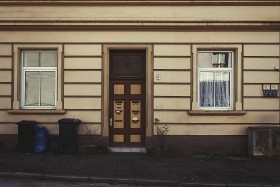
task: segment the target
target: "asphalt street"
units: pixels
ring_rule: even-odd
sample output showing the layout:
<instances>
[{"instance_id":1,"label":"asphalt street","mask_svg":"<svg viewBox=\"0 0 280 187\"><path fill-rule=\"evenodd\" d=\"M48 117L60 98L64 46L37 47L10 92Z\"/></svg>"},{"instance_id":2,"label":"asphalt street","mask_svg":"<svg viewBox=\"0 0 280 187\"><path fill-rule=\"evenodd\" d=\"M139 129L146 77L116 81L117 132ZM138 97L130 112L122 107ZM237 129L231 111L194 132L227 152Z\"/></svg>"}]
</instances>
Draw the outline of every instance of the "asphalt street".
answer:
<instances>
[{"instance_id":1,"label":"asphalt street","mask_svg":"<svg viewBox=\"0 0 280 187\"><path fill-rule=\"evenodd\" d=\"M110 187L114 186L115 187L130 187L133 185L120 184L122 185L114 185L102 183L91 183L73 182L55 181L45 181L47 180L41 181L32 180L22 179L6 179L0 178L0 187Z\"/></svg>"},{"instance_id":2,"label":"asphalt street","mask_svg":"<svg viewBox=\"0 0 280 187\"><path fill-rule=\"evenodd\" d=\"M9 187L26 186L30 187L35 186L68 186L72 187L81 186L150 186L199 187L211 187L215 186L222 187L280 187L280 160L276 159L255 159L243 157L232 157L228 156L220 157L215 157L204 155L196 155L185 158L154 158L144 154L121 154L111 153L103 155L70 155L43 153L44 154L30 154L14 152L8 153L0 153L0 177L1 179L0 186ZM34 180L32 181L19 181L23 179L26 180Z\"/></svg>"}]
</instances>

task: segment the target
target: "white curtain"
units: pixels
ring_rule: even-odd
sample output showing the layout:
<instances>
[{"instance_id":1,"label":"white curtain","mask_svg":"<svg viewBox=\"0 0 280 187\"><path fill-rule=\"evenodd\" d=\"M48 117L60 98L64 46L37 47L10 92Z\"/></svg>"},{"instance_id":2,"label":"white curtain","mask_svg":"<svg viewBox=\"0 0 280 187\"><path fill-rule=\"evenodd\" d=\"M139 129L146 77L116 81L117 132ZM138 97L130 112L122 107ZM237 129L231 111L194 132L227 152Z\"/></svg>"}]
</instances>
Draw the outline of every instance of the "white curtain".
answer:
<instances>
[{"instance_id":1,"label":"white curtain","mask_svg":"<svg viewBox=\"0 0 280 187\"><path fill-rule=\"evenodd\" d=\"M25 106L55 106L55 75L56 71L44 71L46 72L40 71L26 71L25 74Z\"/></svg>"},{"instance_id":2,"label":"white curtain","mask_svg":"<svg viewBox=\"0 0 280 187\"><path fill-rule=\"evenodd\" d=\"M200 89L199 88L200 93L200 107L230 107L230 73L228 72L200 72L200 85L199 83Z\"/></svg>"}]
</instances>

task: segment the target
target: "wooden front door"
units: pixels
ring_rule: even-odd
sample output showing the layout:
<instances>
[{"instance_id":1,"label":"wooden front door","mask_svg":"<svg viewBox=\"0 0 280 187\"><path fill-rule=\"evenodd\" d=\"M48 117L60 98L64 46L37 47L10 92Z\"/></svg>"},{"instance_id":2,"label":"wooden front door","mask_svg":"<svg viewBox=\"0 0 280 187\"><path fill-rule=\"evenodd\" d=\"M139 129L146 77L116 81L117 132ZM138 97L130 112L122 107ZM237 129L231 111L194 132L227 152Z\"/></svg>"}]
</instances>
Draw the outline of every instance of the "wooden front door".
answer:
<instances>
[{"instance_id":1,"label":"wooden front door","mask_svg":"<svg viewBox=\"0 0 280 187\"><path fill-rule=\"evenodd\" d=\"M113 146L143 146L145 143L145 128L146 116L145 118L146 92L145 67L146 61L146 52L143 50L112 50L110 53L110 119L110 144Z\"/></svg>"}]
</instances>

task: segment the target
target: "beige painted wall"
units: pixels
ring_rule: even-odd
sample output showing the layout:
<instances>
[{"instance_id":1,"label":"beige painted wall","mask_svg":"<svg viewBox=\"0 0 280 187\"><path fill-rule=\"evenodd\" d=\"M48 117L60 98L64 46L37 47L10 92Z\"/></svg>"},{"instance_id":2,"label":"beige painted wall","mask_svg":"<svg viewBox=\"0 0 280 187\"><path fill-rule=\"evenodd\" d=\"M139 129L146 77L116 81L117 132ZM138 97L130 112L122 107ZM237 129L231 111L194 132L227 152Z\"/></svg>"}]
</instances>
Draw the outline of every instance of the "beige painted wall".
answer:
<instances>
[{"instance_id":1,"label":"beige painted wall","mask_svg":"<svg viewBox=\"0 0 280 187\"><path fill-rule=\"evenodd\" d=\"M135 35L154 42L153 61L154 65L153 92L154 98L153 102L154 116L161 120L161 124L168 124L171 130L169 134L181 135L185 133L196 135L204 135L208 134L217 135L229 134L233 135L244 134L248 125L277 125L279 121L279 98L262 98L262 83L274 83L279 84L279 72L273 70L274 67L279 67L279 46L274 43L279 40L279 33L253 32L225 33L233 38L224 37L223 32L207 33L178 33L164 32L158 33L157 38L152 38L153 32L131 33L126 32L127 37L125 42L134 43L139 40ZM79 42L84 43L87 37L87 44L65 44L64 49L64 83L63 92L65 97L63 106L66 111L66 115L53 115L49 116L35 115L24 115L8 114L6 110L11 109L12 93L12 70L12 61L11 44L1 45L1 52L4 57L0 58L0 72L0 95L1 105L0 110L1 122L0 129L2 133L17 133L16 122L22 120L37 120L41 126L45 124L52 133L57 134L57 121L63 117L80 118L83 122L79 130L80 134L84 132L84 128L89 126L96 130L97 135L102 133L101 129L102 119L101 115L102 107L101 103L102 99L102 45L93 43L110 42L111 39L116 40L115 36L120 36L124 34L119 32L97 32L93 33L69 32L64 33L52 32L45 33L48 37L40 38L41 32L31 34L30 32L1 32L0 35L5 42L26 42L29 35L31 41L36 43L36 47L47 40L53 42ZM221 44L234 42L239 44L233 44L240 46L244 43L244 51L237 51L244 54L244 70L239 66L243 79L236 80L239 85L245 84L237 91L245 97L240 101L247 114L243 116L192 116L188 114L188 110L192 110L192 96L197 92L193 89L192 74L196 70L193 64L196 58L191 58L192 53L191 48L195 49L201 45L191 44L195 41L204 43L203 46L218 48L228 48L229 44ZM157 74L161 76L160 80L154 79ZM252 45L253 40L259 44ZM163 44L167 41L174 43ZM215 40L218 44L211 44ZM188 44L183 44L189 39ZM49 45L44 43L43 47ZM200 128L204 124L204 128Z\"/></svg>"},{"instance_id":2,"label":"beige painted wall","mask_svg":"<svg viewBox=\"0 0 280 187\"><path fill-rule=\"evenodd\" d=\"M262 83L269 83L279 84L279 71L275 71L274 67L279 68L280 64L280 35L279 31L237 31L193 32L187 30L183 32L165 31L158 32L150 31L135 32L131 31L88 31L0 31L0 134L17 134L16 122L22 120L36 120L41 125L47 127L51 134L58 134L57 121L63 117L78 118L84 122L80 125L79 133L84 134L86 128L94 129L96 134L102 134L102 125L109 120L102 119L104 88L104 77L108 76L108 69L104 70L105 57L102 50L104 45L116 44L125 46L144 45L152 45L151 56L151 71L150 84L152 98L150 98L149 109L151 117L160 119L160 125L167 124L170 128L169 135L245 135L248 126L263 125L279 125L279 98L263 98L262 91ZM279 6L228 6L224 7L206 6L159 6L142 6L138 7L128 6L112 7L114 6L94 7L81 6L77 8L72 6L62 7L56 7L40 6L35 8L26 6L16 6L12 7L0 7L1 16L0 25L7 24L45 25L35 21L43 21L68 20L70 25L92 25L97 24L109 25L113 23L120 24L119 21L128 21L127 24L160 25L188 25L190 20L194 24L201 21L236 21L236 25L242 25L241 21L280 21L280 15ZM58 73L61 83L58 87L60 108L65 110L65 114L34 115L14 114L8 113L9 109L19 109L19 103L14 102L20 100L20 82L19 69L20 59L17 53L21 46L40 48L57 47L61 53ZM248 113L242 116L227 115L219 116L210 114L198 116L189 115L188 110L197 110L196 65L196 53L199 48L220 49L235 49L237 54L235 61L237 65L235 81L236 110L242 110ZM62 25L66 23L53 22L47 24ZM151 20L163 22L153 23L146 22ZM161 79L157 80L155 75L160 75ZM32 21L27 24L24 20ZM90 22L78 22L81 20ZM95 21L104 21L99 23Z\"/></svg>"}]
</instances>

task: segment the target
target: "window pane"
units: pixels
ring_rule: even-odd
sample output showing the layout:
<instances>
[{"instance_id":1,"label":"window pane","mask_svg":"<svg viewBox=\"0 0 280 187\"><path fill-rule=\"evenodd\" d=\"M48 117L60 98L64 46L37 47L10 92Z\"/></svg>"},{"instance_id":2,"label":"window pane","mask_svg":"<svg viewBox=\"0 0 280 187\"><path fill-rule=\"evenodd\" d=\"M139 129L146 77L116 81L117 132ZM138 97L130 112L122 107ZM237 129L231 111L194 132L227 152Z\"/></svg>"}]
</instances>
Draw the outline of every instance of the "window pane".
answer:
<instances>
[{"instance_id":1,"label":"window pane","mask_svg":"<svg viewBox=\"0 0 280 187\"><path fill-rule=\"evenodd\" d=\"M198 55L198 67L201 68L212 68L212 53L206 52L199 52Z\"/></svg>"},{"instance_id":2,"label":"window pane","mask_svg":"<svg viewBox=\"0 0 280 187\"><path fill-rule=\"evenodd\" d=\"M55 85L55 72L41 72L41 106L55 106Z\"/></svg>"},{"instance_id":3,"label":"window pane","mask_svg":"<svg viewBox=\"0 0 280 187\"><path fill-rule=\"evenodd\" d=\"M40 55L40 66L43 67L56 67L57 65L57 52L51 51L47 52L47 51L45 52L41 52Z\"/></svg>"},{"instance_id":4,"label":"window pane","mask_svg":"<svg viewBox=\"0 0 280 187\"><path fill-rule=\"evenodd\" d=\"M26 67L56 67L57 65L57 52L55 51L24 51L23 54L24 58L23 66Z\"/></svg>"},{"instance_id":5,"label":"window pane","mask_svg":"<svg viewBox=\"0 0 280 187\"><path fill-rule=\"evenodd\" d=\"M228 68L232 68L233 66L232 62L233 58L232 54L233 56L233 53L227 53L228 56L226 56L228 64L227 68L228 66Z\"/></svg>"},{"instance_id":6,"label":"window pane","mask_svg":"<svg viewBox=\"0 0 280 187\"><path fill-rule=\"evenodd\" d=\"M231 105L230 101L231 103L230 97L231 99L230 90L231 85L230 78L230 72L200 72L199 95L200 107L230 107Z\"/></svg>"},{"instance_id":7,"label":"window pane","mask_svg":"<svg viewBox=\"0 0 280 187\"><path fill-rule=\"evenodd\" d=\"M202 51L198 53L198 60L199 82L199 107L206 108L208 107L209 109L214 108L231 108L232 106L231 99L232 101L232 79L231 74L233 70L233 52L221 51Z\"/></svg>"},{"instance_id":8,"label":"window pane","mask_svg":"<svg viewBox=\"0 0 280 187\"><path fill-rule=\"evenodd\" d=\"M200 74L199 81L200 79L199 86L199 94L200 106L203 107L214 107L214 73L212 72L200 72Z\"/></svg>"},{"instance_id":9,"label":"window pane","mask_svg":"<svg viewBox=\"0 0 280 187\"><path fill-rule=\"evenodd\" d=\"M25 72L25 106L39 106L39 95L40 77L40 72Z\"/></svg>"},{"instance_id":10,"label":"window pane","mask_svg":"<svg viewBox=\"0 0 280 187\"><path fill-rule=\"evenodd\" d=\"M26 52L27 51L23 52L23 66L26 67L39 67L39 53L37 52L32 52L30 51Z\"/></svg>"},{"instance_id":11,"label":"window pane","mask_svg":"<svg viewBox=\"0 0 280 187\"><path fill-rule=\"evenodd\" d=\"M230 73L228 72L216 72L215 75L215 106L218 107L230 107Z\"/></svg>"},{"instance_id":12,"label":"window pane","mask_svg":"<svg viewBox=\"0 0 280 187\"><path fill-rule=\"evenodd\" d=\"M198 68L231 68L232 66L232 53L230 52L199 52L198 55Z\"/></svg>"}]
</instances>

